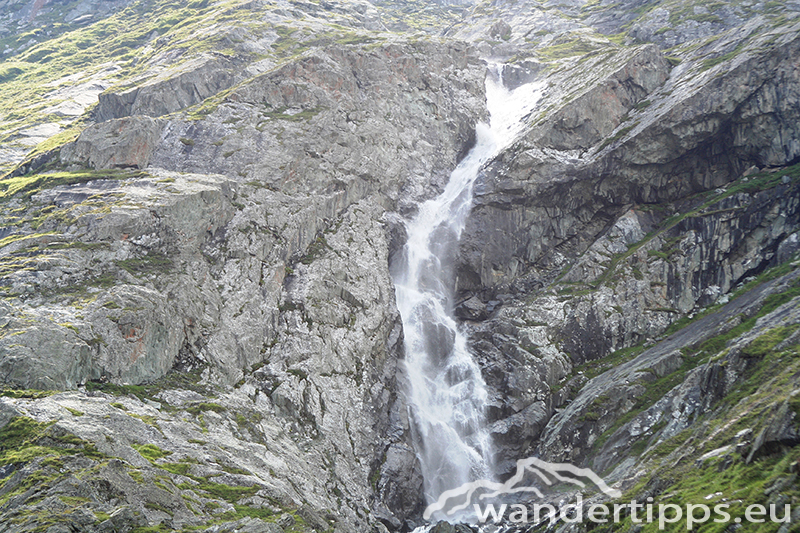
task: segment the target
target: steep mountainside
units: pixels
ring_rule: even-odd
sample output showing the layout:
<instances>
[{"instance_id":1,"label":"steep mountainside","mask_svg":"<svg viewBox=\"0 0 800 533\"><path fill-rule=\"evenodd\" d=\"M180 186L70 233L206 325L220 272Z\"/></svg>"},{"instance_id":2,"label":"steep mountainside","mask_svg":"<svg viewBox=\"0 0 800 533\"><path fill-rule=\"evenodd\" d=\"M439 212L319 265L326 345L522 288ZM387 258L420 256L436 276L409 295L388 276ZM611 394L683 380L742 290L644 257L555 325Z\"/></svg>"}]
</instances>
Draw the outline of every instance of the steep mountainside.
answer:
<instances>
[{"instance_id":1,"label":"steep mountainside","mask_svg":"<svg viewBox=\"0 0 800 533\"><path fill-rule=\"evenodd\" d=\"M455 264L456 311L489 390L487 416L500 479L514 471L516 460L531 456L591 468L630 499L660 502L733 501L731 516L742 517L748 503L789 503L794 524L766 524L764 531L795 531L800 520L800 306L800 3L792 2L514 0L470 2L249 0L0 0L0 296L0 531L406 532L423 523L422 480L405 391L403 332L390 273L406 237L403 223L422 201L441 192L453 169L475 143L475 125L487 119L484 79L499 76L508 88L537 83L543 95L514 142L482 168ZM503 531L586 531L586 525L517 525ZM657 524L634 525L630 519L606 531L656 531Z\"/></svg>"}]
</instances>

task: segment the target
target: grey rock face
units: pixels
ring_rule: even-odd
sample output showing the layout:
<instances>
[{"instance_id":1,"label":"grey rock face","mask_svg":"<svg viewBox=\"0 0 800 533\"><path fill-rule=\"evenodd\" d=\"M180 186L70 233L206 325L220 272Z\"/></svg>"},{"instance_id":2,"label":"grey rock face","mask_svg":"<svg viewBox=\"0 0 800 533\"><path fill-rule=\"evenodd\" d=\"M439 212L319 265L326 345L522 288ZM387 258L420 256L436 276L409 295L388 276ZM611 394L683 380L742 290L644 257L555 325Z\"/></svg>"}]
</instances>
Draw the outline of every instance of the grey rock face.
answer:
<instances>
[{"instance_id":1,"label":"grey rock face","mask_svg":"<svg viewBox=\"0 0 800 533\"><path fill-rule=\"evenodd\" d=\"M152 117L159 117L194 105L232 86L239 78L237 61L220 54L213 56L199 56L186 61L178 68L173 68L141 84L122 92L108 91L100 94L98 106L95 110L95 116L98 121L103 121L136 115L144 115Z\"/></svg>"},{"instance_id":2,"label":"grey rock face","mask_svg":"<svg viewBox=\"0 0 800 533\"><path fill-rule=\"evenodd\" d=\"M80 242L58 255L36 254L37 273L13 272L7 278L19 296L7 313L13 334L2 338L0 361L12 371L4 383L18 387L70 388L91 379L134 384L153 382L168 372L204 368L203 381L229 389L238 382L270 429L247 429L244 437L266 441L283 431L289 437L270 453L282 460L247 468L280 478L276 492L317 509L339 509L337 527L344 531L364 530L378 517L388 524L400 524L419 508L421 479L410 438L397 368L402 338L388 266L389 234L382 222L386 208L410 205L435 191L470 141L475 123L482 115L483 68L470 48L462 44L400 43L371 49L337 48L318 52L238 87L221 106L198 121L178 117L163 122L144 117L112 120L91 127L78 142L62 151L66 160L102 166L135 148L127 137L120 143L94 141L124 124L123 135L153 123L163 130L145 174L112 174L120 178L46 189L23 204L30 215L52 203L66 218L50 217L40 229L58 236L30 234L40 242ZM191 392L166 391L152 402L190 409L198 399ZM65 341L46 354L29 346L53 329L76 346L74 355ZM58 287L64 282L80 288L75 295ZM17 366L19 356L30 357L28 367ZM249 448L233 455L238 462L249 453ZM32 312L37 328L22 319ZM302 495L291 484L302 478ZM17 245L4 250L12 255L22 249ZM232 177L209 174L215 168ZM92 151L104 146L103 158ZM75 308L77 295L86 303ZM216 412L202 413L210 421Z\"/></svg>"},{"instance_id":3,"label":"grey rock face","mask_svg":"<svg viewBox=\"0 0 800 533\"><path fill-rule=\"evenodd\" d=\"M427 193L420 178L450 168L471 136L476 99L482 94L481 68L466 45L394 45L371 52L337 49L293 64L239 88L228 104L199 124L179 121L168 122L161 137L162 122L145 117L111 120L88 128L75 143L62 148L62 159L99 167L146 165L155 144L153 162L183 172L192 168L230 172L235 168L253 168L236 203L241 212L233 217L234 186L203 174L185 177L162 171L119 189L100 182L91 187L46 190L36 203L58 202L62 209L85 213L70 230L51 219L52 228L70 232L70 239L91 239L92 246L110 247L110 251L76 250L73 255L89 256L133 285L158 272L153 286L131 289L118 301L99 298L83 321L68 317L83 339L105 339L88 347L95 364L91 371L81 362L83 377L68 377L69 386L104 373L109 379L136 382L155 378L169 370L181 351L214 363L232 383L241 378L241 370L263 361L263 347L276 335L280 301L287 265L315 255L309 248L351 204L376 193L385 207L393 204L405 188L404 201ZM54 257L41 277L20 272L11 286L54 290L61 279L82 283L99 277L99 272L64 266ZM263 141L253 142L262 133L232 129L226 117L269 104L280 110L248 119L263 132ZM327 135L350 131L341 121L351 120L354 127L328 154L280 137L284 129L330 147ZM122 195L109 213L95 212L89 207L93 193L107 198ZM238 145L237 167L228 166L226 154L205 157ZM399 140L410 143L411 152L376 148ZM124 353L130 362L120 367L103 354ZM430 84L442 89L436 100L419 91ZM105 305L151 310L146 313L109 310ZM364 157L351 157L353 145L360 146ZM386 108L396 110L395 118L387 118ZM313 106L308 117L299 109ZM253 285L241 290L242 279ZM167 94L170 88L160 87L158 94ZM86 361L86 354L69 358ZM137 293L138 302L125 300ZM139 360L137 349L148 357ZM406 94L418 95L406 102Z\"/></svg>"},{"instance_id":4,"label":"grey rock face","mask_svg":"<svg viewBox=\"0 0 800 533\"><path fill-rule=\"evenodd\" d=\"M571 283L591 283L608 278L608 288L586 298L577 297L564 308L567 316L561 334L565 339L562 347L579 363L657 336L675 316L711 305L749 276L777 263L773 249L790 240L800 226L796 188L778 187L762 193L733 195L709 205L694 216L687 217L642 247L617 266L618 270L611 274L607 271L609 256L624 255L638 239L628 240L648 227L646 213L627 212L562 278ZM629 281L611 286L611 280L621 278ZM552 326L559 322L555 320L547 320ZM628 239L622 233L631 230Z\"/></svg>"},{"instance_id":5,"label":"grey rock face","mask_svg":"<svg viewBox=\"0 0 800 533\"><path fill-rule=\"evenodd\" d=\"M792 140L777 147L775 139L796 139L794 130L796 107L762 95L774 93L793 94L800 86L788 73L790 58L800 45L797 39L786 33L785 43L763 54L743 52L741 58L698 75L696 67L677 68L663 88L648 96L649 103L627 127L621 124L612 138L623 139L599 145L585 153L551 153L539 144L536 136L522 141L500 156L490 167L476 186L476 201L463 238L459 283L463 290L494 287L493 292L516 282L522 289L543 278L545 272L561 267L564 256L581 255L592 242L622 214L627 204L661 202L722 185L740 176L742 170L754 164L761 166L791 163L797 155ZM563 109L583 106L580 102L570 103ZM773 84L776 79L784 80L780 88Z\"/></svg>"},{"instance_id":6,"label":"grey rock face","mask_svg":"<svg viewBox=\"0 0 800 533\"><path fill-rule=\"evenodd\" d=\"M72 331L47 322L43 322L25 331L22 343L4 347L0 367L6 384L24 388L31 388L47 390L61 388L73 388L89 379L100 377L97 369L93 368L90 347L75 336Z\"/></svg>"},{"instance_id":7,"label":"grey rock face","mask_svg":"<svg viewBox=\"0 0 800 533\"><path fill-rule=\"evenodd\" d=\"M477 7L461 21L446 30L448 36L477 43L488 57L509 57L518 52L526 50L563 33L586 28L571 17L564 17L560 9L568 5L565 1L557 7L527 0L511 3L502 3Z\"/></svg>"},{"instance_id":8,"label":"grey rock face","mask_svg":"<svg viewBox=\"0 0 800 533\"><path fill-rule=\"evenodd\" d=\"M564 410L552 418L538 447L548 458L580 463L589 453L596 439L620 416L631 408L649 380L671 374L684 362L678 348L684 346L697 346L710 337L738 325L739 314L746 316L756 313L768 295L782 292L798 278L794 273L727 304L719 313L707 317L653 347L632 360L590 381ZM619 463L620 452L627 453L632 442L661 421L667 422L661 438L674 435L687 428L693 418L706 411L730 391L752 363L737 350L731 349L725 362L720 361L698 368L688 375L682 385L677 386L654 405L614 432L594 457L594 466L601 471ZM760 320L757 328L739 342L742 347L770 329L783 324L792 324L796 319L796 301ZM775 430L765 432L773 441L781 431L791 436L791 426L776 419Z\"/></svg>"},{"instance_id":9,"label":"grey rock face","mask_svg":"<svg viewBox=\"0 0 800 533\"><path fill-rule=\"evenodd\" d=\"M160 138L163 123L144 116L136 116L128 118L110 121L94 125L84 130L75 142L65 145L61 150L61 160L65 163L77 163L97 169L136 167L141 169L147 167Z\"/></svg>"},{"instance_id":10,"label":"grey rock face","mask_svg":"<svg viewBox=\"0 0 800 533\"><path fill-rule=\"evenodd\" d=\"M647 241L643 239L654 221L645 212L628 211L564 274L559 294L541 294L523 299L507 299L488 321L472 328L472 344L495 398L490 411L500 452L509 468L534 445L556 410L582 386L580 376L568 379L576 364L587 368L609 354L659 337L675 318L700 307L727 302L727 294L750 275L776 263L773 250L792 239L799 227L796 189L780 186L757 194L738 194L717 202L709 201L706 208ZM592 390L587 397L635 398L642 391L632 386L632 392ZM663 363L653 364L660 376L675 370L675 352ZM573 432L572 427L564 432L575 435L576 442L591 440L589 434ZM596 415L591 408L575 416ZM607 419L614 420L621 411L614 411ZM618 409L630 408L630 404L620 403ZM717 324L706 329L719 332ZM551 452L564 443L552 445ZM628 451L629 440L621 449Z\"/></svg>"},{"instance_id":11,"label":"grey rock face","mask_svg":"<svg viewBox=\"0 0 800 533\"><path fill-rule=\"evenodd\" d=\"M486 305L478 298L473 296L456 306L455 313L457 317L466 320L481 320L486 319L488 316Z\"/></svg>"},{"instance_id":12,"label":"grey rock face","mask_svg":"<svg viewBox=\"0 0 800 533\"><path fill-rule=\"evenodd\" d=\"M241 84L203 121L174 120L169 123L151 164L173 170L231 175L243 181L257 181L266 186L290 195L314 193L338 198L324 218L333 218L336 211L370 194L379 194L409 210L415 200L442 186L454 165L473 140L475 122L483 116L483 68L472 48L460 43L438 44L423 42L413 44L393 43L368 50L331 46Z\"/></svg>"},{"instance_id":13,"label":"grey rock face","mask_svg":"<svg viewBox=\"0 0 800 533\"><path fill-rule=\"evenodd\" d=\"M73 388L89 379L109 378L122 383L142 383L158 378L171 369L180 351L199 341L201 333L191 325L199 318L197 289L190 289L188 275L168 276L170 269L204 241L207 232L214 232L232 218L231 185L225 178L165 173L122 183L95 181L87 184L44 191L32 201L33 208L53 202L72 213L71 226L50 242L61 243L65 251L53 256L40 255L37 270L11 273L9 281L23 296L7 309L7 326L15 333L0 340L0 362L6 370L4 383L18 387L52 389ZM104 213L88 206L99 197L115 198L118 206ZM76 297L91 301L80 311L66 303Z\"/></svg>"},{"instance_id":14,"label":"grey rock face","mask_svg":"<svg viewBox=\"0 0 800 533\"><path fill-rule=\"evenodd\" d=\"M755 163L758 167L781 165L794 160L800 153L792 140L797 135L792 124L798 110L792 102L798 89L798 78L789 65L800 44L791 28L786 29L776 46L763 53L751 46L760 42L758 21L753 21L743 31L754 34L748 46L729 63L723 61L717 67L701 66L701 75L694 78L687 91L669 95L675 105L666 106L652 118L658 121L643 120L642 136L637 143L623 146L617 159L624 164L642 165L665 164L675 160L675 155L711 148L723 143L730 153L740 160L740 171ZM707 51L717 58L740 41L730 37L716 41ZM698 70L685 67L679 71L695 74ZM724 93L727 98L720 100L719 96ZM713 159L713 153L706 152ZM709 182L701 182L707 187Z\"/></svg>"},{"instance_id":15,"label":"grey rock face","mask_svg":"<svg viewBox=\"0 0 800 533\"><path fill-rule=\"evenodd\" d=\"M390 426L390 413L398 399L395 392L395 375L399 350L399 317L394 309L394 294L386 260L387 246L384 230L377 221L381 210L373 205L359 203L349 209L338 228L324 235L313 252L317 257L306 265L301 261L287 279L284 309L276 337L266 355L267 364L254 374L259 390L268 395L278 412L301 436L330 442L328 446L339 451L327 481L345 487L348 493L364 502L368 500L369 482L385 452L381 443Z\"/></svg>"},{"instance_id":16,"label":"grey rock face","mask_svg":"<svg viewBox=\"0 0 800 533\"><path fill-rule=\"evenodd\" d=\"M778 262L776 250L785 249L781 257L789 258L798 228L796 192L789 177L776 187L777 174L763 193L755 183L750 190L742 171L752 165L788 165L796 159L789 143L774 141L796 137L789 129L798 106L760 96L770 92L773 78L787 81L778 91L792 96L798 84L786 75L798 41L790 29L780 30L777 47L759 50L757 35L746 45L729 34L699 53L720 57L739 44L742 54L731 62L687 59L669 73L652 47L643 54L649 84L619 113L595 112L616 85L600 75L577 97L559 105L529 129L527 136L489 165L476 186L476 201L462 241L458 283L465 297L481 299L492 314L485 323L470 327L472 343L492 394L490 417L500 457L497 464L512 470L515 459L535 451L537 440L568 434L568 441L541 445L547 457L579 463L598 453L590 445L647 390L642 381L606 392L595 390L580 376L593 360L638 344L651 345L675 319L698 308L727 301L726 294L749 277ZM559 426L562 414L575 408L577 391L607 411L588 407L573 416L569 428ZM595 459L602 470L628 457L633 440L622 440L618 455ZM675 353L652 365L658 376L671 375L682 363ZM664 222L670 213L690 214L664 230ZM557 93L545 91L543 102L559 102ZM743 29L743 35L755 36L758 21ZM692 193L719 187L704 198L691 198ZM747 194L726 194L728 188L747 188ZM758 108L759 119L739 110ZM657 203L664 212L648 209L647 203ZM560 136L576 144L556 145ZM616 70L636 78L635 70ZM762 137L761 121L771 133ZM554 290L540 291L555 280Z\"/></svg>"},{"instance_id":17,"label":"grey rock face","mask_svg":"<svg viewBox=\"0 0 800 533\"><path fill-rule=\"evenodd\" d=\"M416 456L415 450L410 442L404 442L398 438L408 432L408 421L403 418L404 414L395 409L392 413L390 431L394 439L384 449L381 461L377 467L379 474L376 485L376 494L382 504L374 510L375 515L381 522L394 529L400 529L404 524L401 518L414 517L421 515L424 502L420 497L423 485L423 479Z\"/></svg>"},{"instance_id":18,"label":"grey rock face","mask_svg":"<svg viewBox=\"0 0 800 533\"><path fill-rule=\"evenodd\" d=\"M536 143L543 147L559 150L586 150L605 138L619 126L623 118L634 106L666 81L669 74L669 65L655 46L648 46L639 51L617 71L561 109L550 116L541 131L534 131L533 136L538 137Z\"/></svg>"}]
</instances>

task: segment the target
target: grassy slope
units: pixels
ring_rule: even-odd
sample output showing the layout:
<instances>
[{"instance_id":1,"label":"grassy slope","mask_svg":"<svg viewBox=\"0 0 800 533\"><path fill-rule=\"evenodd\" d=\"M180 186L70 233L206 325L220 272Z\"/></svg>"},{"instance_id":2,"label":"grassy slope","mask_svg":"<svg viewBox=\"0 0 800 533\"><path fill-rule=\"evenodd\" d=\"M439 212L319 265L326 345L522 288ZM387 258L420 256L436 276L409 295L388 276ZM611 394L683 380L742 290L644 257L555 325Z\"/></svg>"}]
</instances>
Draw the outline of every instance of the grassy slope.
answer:
<instances>
[{"instance_id":1,"label":"grassy slope","mask_svg":"<svg viewBox=\"0 0 800 533\"><path fill-rule=\"evenodd\" d=\"M92 80L103 79L120 88L137 85L158 74L167 73L199 54L211 52L237 58L246 63L268 58L279 64L314 46L324 46L333 42L354 43L363 41L363 36L352 29L326 20L326 13L321 10L308 16L287 13L276 4L263 6L239 0L197 0L187 3L170 0L137 0L128 7L92 24L72 29L52 24L53 37L0 61L0 86L3 96L0 100L0 145L13 145L19 138L19 131L41 124L58 123L63 129L57 136L42 143L29 153L28 158L73 140L90 117L66 118L52 114L48 109L62 101L49 93L60 87L68 87ZM256 38L272 38L272 44L262 53L251 52L237 35L240 30ZM0 47L19 44L35 34L42 38L42 30L33 31L0 39ZM336 20L347 23L350 15L344 14Z\"/></svg>"},{"instance_id":2,"label":"grassy slope","mask_svg":"<svg viewBox=\"0 0 800 533\"><path fill-rule=\"evenodd\" d=\"M641 501L652 495L656 503L670 503L684 505L688 502L712 504L728 502L730 517L744 519L745 508L752 504L789 503L795 506L800 504L800 487L796 482L797 466L800 459L800 446L772 450L748 464L746 454L726 453L698 464L697 457L725 446L735 446L739 432L751 430L751 441L768 425L777 409L784 403L800 418L800 344L789 339L800 325L790 324L765 331L742 350L744 355L754 362L724 398L708 412L701 415L684 431L668 438L661 438L663 424L633 440L627 455L638 458L637 470L644 473L635 485L627 491L620 502ZM800 298L800 285L796 281L788 290L767 297L759 311L729 331L711 338L697 346L683 347L685 363L673 372L658 379L642 383L645 389L632 409L617 420L595 442L593 449L597 451L619 428L650 407L675 387L680 386L692 370L710 363L724 364L730 345L752 330L759 319L786 303ZM660 226L631 249L637 249L684 218L698 215L702 210L727 196L740 192L755 192L776 186L785 174L797 179L800 174L800 165L775 174L764 173L732 184L727 191L704 196L693 210L668 216ZM642 344L621 350L598 361L593 361L575 369L591 378L614 366L633 358L644 350ZM732 297L740 296L768 281L800 268L798 261L791 261L767 270L732 293ZM663 335L671 334L720 309L720 304L674 322ZM590 295L594 289L612 279L611 274L629 257L627 252L609 263L608 273L593 287L588 285L574 296ZM592 531L626 531L634 525L629 517L625 523L608 529L598 527ZM707 524L696 530L712 532L726 531L724 524ZM767 523L752 531L777 531L781 524ZM643 532L658 531L658 523L643 524ZM565 288L572 292L573 284L564 284Z\"/></svg>"}]
</instances>

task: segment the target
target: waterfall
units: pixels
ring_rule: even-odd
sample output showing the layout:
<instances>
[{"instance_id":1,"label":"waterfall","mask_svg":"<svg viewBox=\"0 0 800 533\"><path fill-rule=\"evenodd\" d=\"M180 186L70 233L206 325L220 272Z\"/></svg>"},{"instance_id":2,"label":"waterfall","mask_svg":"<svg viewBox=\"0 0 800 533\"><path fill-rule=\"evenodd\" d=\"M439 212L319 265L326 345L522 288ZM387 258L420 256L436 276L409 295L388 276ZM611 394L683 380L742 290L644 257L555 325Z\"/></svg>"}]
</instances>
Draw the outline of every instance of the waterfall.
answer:
<instances>
[{"instance_id":1,"label":"waterfall","mask_svg":"<svg viewBox=\"0 0 800 533\"><path fill-rule=\"evenodd\" d=\"M409 381L408 400L410 405L415 444L424 479L424 494L427 504L435 501L442 492L467 482L492 477L492 445L485 423L486 387L479 368L469 351L466 338L455 320L453 311L454 267L460 237L472 204L472 187L483 165L511 143L525 126L524 117L528 116L541 95L539 84L524 85L510 92L502 84L501 67L492 65L486 79L486 94L490 123L476 125L476 145L454 170L443 192L437 197L421 204L415 217L406 223L408 239L403 254L404 263L394 270L397 304L402 317L405 337L405 364Z\"/></svg>"}]
</instances>

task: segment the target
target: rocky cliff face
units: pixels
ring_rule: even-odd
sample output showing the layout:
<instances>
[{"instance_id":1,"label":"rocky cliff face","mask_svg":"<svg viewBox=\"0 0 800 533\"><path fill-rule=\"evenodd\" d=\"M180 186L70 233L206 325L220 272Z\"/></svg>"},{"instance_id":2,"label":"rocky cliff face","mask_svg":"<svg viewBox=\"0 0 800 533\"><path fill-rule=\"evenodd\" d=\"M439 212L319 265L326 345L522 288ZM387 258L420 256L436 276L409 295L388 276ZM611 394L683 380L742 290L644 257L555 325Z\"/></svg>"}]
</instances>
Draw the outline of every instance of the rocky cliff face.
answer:
<instances>
[{"instance_id":1,"label":"rocky cliff face","mask_svg":"<svg viewBox=\"0 0 800 533\"><path fill-rule=\"evenodd\" d=\"M8 89L0 151L9 171L0 182L3 224L0 230L0 380L5 388L0 404L0 531L368 531L405 530L419 523L423 501L404 391L403 336L389 273L393 254L404 241L402 219L440 190L473 141L476 122L486 119L483 83L489 62L504 63L500 74L508 87L539 83L544 95L519 138L481 171L457 262L457 310L490 390L489 418L501 476L527 455L592 467L632 496L693 495L680 476L697 459L700 473L757 468L767 492L747 494L753 502L799 498L789 479L798 451L796 254L800 248L800 130L799 25L794 5L713 6L669 1L640 4L438 3L419 15L413 2L269 2L98 3L87 18L73 17L86 3L8 3L0 81ZM43 43L20 44L29 26Z\"/></svg>"},{"instance_id":2,"label":"rocky cliff face","mask_svg":"<svg viewBox=\"0 0 800 533\"><path fill-rule=\"evenodd\" d=\"M52 187L16 200L21 216L10 239L20 243L8 264L8 287L15 296L6 309L8 332L2 363L6 385L28 389L73 389L92 381L137 385L156 381L167 373L203 368L202 382L246 390L261 422L263 405L270 405L275 429L258 431L263 441L269 433L288 431L295 439L295 460L281 452L282 472L262 465L262 475L293 479L292 497L332 511L340 507L358 513L339 518L344 529L358 528L374 508L392 518L391 507L402 516L419 505L414 459L396 376L402 336L388 272L389 236L385 208L407 206L442 182L468 144L482 112L483 70L467 44L398 43L374 47L328 48L245 82L197 115L155 120L143 115L98 122L61 150L60 159L70 170L55 179L85 183ZM400 469L407 483L381 474L381 467ZM100 103L99 116L104 114L115 97L112 92ZM170 83L148 89L175 95ZM23 255L34 269L13 268ZM163 115L163 108L139 109L153 116ZM176 517L175 528L197 522ZM318 478L317 472L330 470L331 479ZM78 167L119 170L78 171Z\"/></svg>"},{"instance_id":3,"label":"rocky cliff face","mask_svg":"<svg viewBox=\"0 0 800 533\"><path fill-rule=\"evenodd\" d=\"M655 339L677 318L717 302L746 279L792 256L797 225L794 173L776 170L742 177L743 168L791 164L797 156L790 143L775 140L795 137L781 125L792 123L796 105L769 107L780 100L763 94L792 93L798 86L786 78L794 69L795 28L772 41L785 43L748 59L749 44L739 43L741 53L732 64L691 63L691 56L670 71L658 61L631 62L531 128L531 132L486 169L462 246L459 284L463 292L480 296L495 317L475 328L476 347L496 383L497 435L510 446L510 462L527 448L532 451L548 420L580 385L581 375L570 379L570 365L580 365ZM608 87L644 87L634 80L650 78L652 84L639 105L630 97L626 117L607 138L591 147L586 135L597 122L613 127L610 115L621 98ZM562 443L541 449L545 455L583 462L586 456L559 455L569 448ZM576 442L591 446L591 435L573 428L563 430ZM607 396L603 393L586 393L590 401ZM574 140L572 146L559 145L561 137ZM620 417L632 405L618 404ZM551 393L564 385L570 392ZM756 122L768 128L762 136Z\"/></svg>"}]
</instances>

